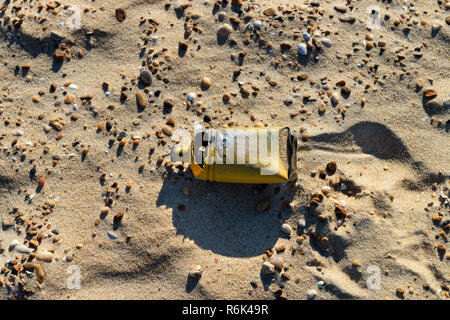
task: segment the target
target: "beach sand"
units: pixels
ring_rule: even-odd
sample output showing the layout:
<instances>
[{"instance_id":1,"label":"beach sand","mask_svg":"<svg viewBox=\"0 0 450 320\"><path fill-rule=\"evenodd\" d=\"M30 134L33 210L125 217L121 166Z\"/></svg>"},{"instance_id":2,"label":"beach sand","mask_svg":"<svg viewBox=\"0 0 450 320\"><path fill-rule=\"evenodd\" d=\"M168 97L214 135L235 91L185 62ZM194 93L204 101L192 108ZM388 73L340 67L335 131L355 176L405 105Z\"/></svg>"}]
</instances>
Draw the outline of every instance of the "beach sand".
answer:
<instances>
[{"instance_id":1,"label":"beach sand","mask_svg":"<svg viewBox=\"0 0 450 320\"><path fill-rule=\"evenodd\" d=\"M0 298L8 299L448 299L450 287L449 205L448 200L450 125L449 2L441 1L223 1L75 1L6 1L0 14L0 217ZM177 142L173 131L183 128L192 133L196 121L206 128L288 126L298 135L298 180L276 185L226 184L196 180L189 169L170 163L170 150ZM195 93L194 102L188 102L188 94ZM262 200L266 211L256 210Z\"/></svg>"}]
</instances>

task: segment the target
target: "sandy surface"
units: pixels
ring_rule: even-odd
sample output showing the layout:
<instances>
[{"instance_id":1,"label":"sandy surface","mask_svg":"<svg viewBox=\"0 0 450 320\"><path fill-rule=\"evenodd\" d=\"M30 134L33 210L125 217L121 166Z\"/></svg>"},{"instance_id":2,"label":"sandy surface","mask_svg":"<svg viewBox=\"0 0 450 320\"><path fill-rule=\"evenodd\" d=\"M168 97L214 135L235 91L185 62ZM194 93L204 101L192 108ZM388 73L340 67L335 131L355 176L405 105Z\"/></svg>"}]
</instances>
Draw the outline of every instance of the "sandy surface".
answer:
<instances>
[{"instance_id":1,"label":"sandy surface","mask_svg":"<svg viewBox=\"0 0 450 320\"><path fill-rule=\"evenodd\" d=\"M445 183L449 180L450 28L450 2L429 0L380 2L370 1L243 1L223 1L215 6L213 1L75 1L52 1L21 1L4 1L0 16L0 213L3 223L0 233L0 298L42 299L306 299L308 294L316 299L447 299L449 294L449 210ZM299 137L298 180L292 183L264 186L211 183L196 180L189 170L181 170L170 164L170 148L177 143L160 131L171 116L173 127L193 131L194 121L213 128L248 126L290 126ZM283 266L272 274L261 272L264 259ZM300 55L296 45L304 43L303 32L311 36L306 55ZM375 4L379 10L380 24L366 24ZM69 15L69 4L81 9L79 26ZM225 24L233 27L228 38L219 38L216 31ZM152 70L150 87L139 80L141 70ZM136 91L143 91L146 108L137 107ZM265 213L254 209L261 200L271 200ZM201 266L201 277L188 276L195 266ZM204 76L211 80L210 89L200 87ZM336 161L336 172L325 171L331 161ZM197 94L193 104L186 102L189 92ZM293 229L289 236L281 230L284 223ZM174 101L172 109L163 106L166 99Z\"/></svg>"}]
</instances>

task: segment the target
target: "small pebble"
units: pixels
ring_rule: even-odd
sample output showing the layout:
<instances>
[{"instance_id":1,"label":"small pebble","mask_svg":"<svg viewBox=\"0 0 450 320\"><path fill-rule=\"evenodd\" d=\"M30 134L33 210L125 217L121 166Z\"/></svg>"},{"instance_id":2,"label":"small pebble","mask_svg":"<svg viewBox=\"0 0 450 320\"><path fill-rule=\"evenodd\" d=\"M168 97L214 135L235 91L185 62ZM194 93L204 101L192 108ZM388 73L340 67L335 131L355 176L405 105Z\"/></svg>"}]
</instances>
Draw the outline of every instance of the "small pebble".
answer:
<instances>
[{"instance_id":1,"label":"small pebble","mask_svg":"<svg viewBox=\"0 0 450 320\"><path fill-rule=\"evenodd\" d=\"M315 298L317 295L317 294L316 290L310 290L308 291L307 291L306 295L307 299L311 300Z\"/></svg>"},{"instance_id":2,"label":"small pebble","mask_svg":"<svg viewBox=\"0 0 450 320\"><path fill-rule=\"evenodd\" d=\"M67 255L63 257L62 261L65 263L67 262L68 263L72 262L74 257L73 254L67 254Z\"/></svg>"},{"instance_id":3,"label":"small pebble","mask_svg":"<svg viewBox=\"0 0 450 320\"><path fill-rule=\"evenodd\" d=\"M268 16L272 16L276 14L276 13L275 9L271 8L268 8L264 10L263 13L264 15Z\"/></svg>"},{"instance_id":4,"label":"small pebble","mask_svg":"<svg viewBox=\"0 0 450 320\"><path fill-rule=\"evenodd\" d=\"M36 255L36 259L42 261L49 263L52 262L54 256L53 253L46 251L44 252L37 252Z\"/></svg>"},{"instance_id":5,"label":"small pebble","mask_svg":"<svg viewBox=\"0 0 450 320\"><path fill-rule=\"evenodd\" d=\"M329 186L324 186L321 188L321 192L326 195L331 192L331 187Z\"/></svg>"},{"instance_id":6,"label":"small pebble","mask_svg":"<svg viewBox=\"0 0 450 320\"><path fill-rule=\"evenodd\" d=\"M187 100L191 102L193 102L195 100L196 96L197 95L193 92L190 92L187 97Z\"/></svg>"},{"instance_id":7,"label":"small pebble","mask_svg":"<svg viewBox=\"0 0 450 320\"><path fill-rule=\"evenodd\" d=\"M335 92L333 92L330 97L332 102L335 104L338 104L339 102L339 95Z\"/></svg>"},{"instance_id":8,"label":"small pebble","mask_svg":"<svg viewBox=\"0 0 450 320\"><path fill-rule=\"evenodd\" d=\"M299 219L298 223L299 227L304 228L306 227L306 221L303 219Z\"/></svg>"},{"instance_id":9,"label":"small pebble","mask_svg":"<svg viewBox=\"0 0 450 320\"><path fill-rule=\"evenodd\" d=\"M332 42L327 38L322 38L321 41L322 44L329 48L330 47L332 46Z\"/></svg>"},{"instance_id":10,"label":"small pebble","mask_svg":"<svg viewBox=\"0 0 450 320\"><path fill-rule=\"evenodd\" d=\"M182 51L187 51L188 49L188 43L185 41L180 41L179 44L179 50Z\"/></svg>"},{"instance_id":11,"label":"small pebble","mask_svg":"<svg viewBox=\"0 0 450 320\"><path fill-rule=\"evenodd\" d=\"M432 99L436 97L438 95L436 91L435 90L430 88L431 89L425 89L423 92L423 97L426 99Z\"/></svg>"},{"instance_id":12,"label":"small pebble","mask_svg":"<svg viewBox=\"0 0 450 320\"><path fill-rule=\"evenodd\" d=\"M307 55L307 48L306 44L302 43L298 44L297 46L299 54L303 55Z\"/></svg>"},{"instance_id":13,"label":"small pebble","mask_svg":"<svg viewBox=\"0 0 450 320\"><path fill-rule=\"evenodd\" d=\"M290 235L293 231L292 227L288 224L282 224L281 229L282 231L288 235Z\"/></svg>"},{"instance_id":14,"label":"small pebble","mask_svg":"<svg viewBox=\"0 0 450 320\"><path fill-rule=\"evenodd\" d=\"M23 264L24 269L31 271L34 271L37 277L39 283L41 283L43 282L45 277L45 273L41 265L36 263L28 262L27 262Z\"/></svg>"},{"instance_id":15,"label":"small pebble","mask_svg":"<svg viewBox=\"0 0 450 320\"><path fill-rule=\"evenodd\" d=\"M11 241L11 242L9 246L12 250L13 249L19 244L19 241L15 239L16 240Z\"/></svg>"},{"instance_id":16,"label":"small pebble","mask_svg":"<svg viewBox=\"0 0 450 320\"><path fill-rule=\"evenodd\" d=\"M120 222L123 219L124 213L125 212L121 211L119 212L114 216L113 221L116 223ZM129 190L131 189L131 185L129 188L127 185L127 189Z\"/></svg>"},{"instance_id":17,"label":"small pebble","mask_svg":"<svg viewBox=\"0 0 450 320\"><path fill-rule=\"evenodd\" d=\"M436 22L432 24L432 32L435 33L439 32L441 30L442 26L442 24L438 22Z\"/></svg>"},{"instance_id":18,"label":"small pebble","mask_svg":"<svg viewBox=\"0 0 450 320\"><path fill-rule=\"evenodd\" d=\"M418 89L422 89L424 86L424 80L422 78L418 78L416 81L416 88Z\"/></svg>"},{"instance_id":19,"label":"small pebble","mask_svg":"<svg viewBox=\"0 0 450 320\"><path fill-rule=\"evenodd\" d=\"M425 107L429 109L440 109L441 107L441 103L436 100L430 100L425 103Z\"/></svg>"},{"instance_id":20,"label":"small pebble","mask_svg":"<svg viewBox=\"0 0 450 320\"><path fill-rule=\"evenodd\" d=\"M147 105L147 102L148 100L143 91L139 90L136 94L136 99L138 107L142 109L145 109Z\"/></svg>"},{"instance_id":21,"label":"small pebble","mask_svg":"<svg viewBox=\"0 0 450 320\"><path fill-rule=\"evenodd\" d=\"M278 256L274 256L270 259L270 263L278 269L281 270L283 268L284 264L284 259L282 257L277 255Z\"/></svg>"},{"instance_id":22,"label":"small pebble","mask_svg":"<svg viewBox=\"0 0 450 320\"><path fill-rule=\"evenodd\" d=\"M327 108L325 104L324 103L320 103L318 108L318 112L322 114L323 113L325 113Z\"/></svg>"},{"instance_id":23,"label":"small pebble","mask_svg":"<svg viewBox=\"0 0 450 320\"><path fill-rule=\"evenodd\" d=\"M152 80L151 73L149 70L142 70L140 74L140 79L144 85L149 86L152 84Z\"/></svg>"},{"instance_id":24,"label":"small pebble","mask_svg":"<svg viewBox=\"0 0 450 320\"><path fill-rule=\"evenodd\" d=\"M18 245L15 247L15 251L16 251L23 254L29 254L35 250L24 245Z\"/></svg>"},{"instance_id":25,"label":"small pebble","mask_svg":"<svg viewBox=\"0 0 450 320\"><path fill-rule=\"evenodd\" d=\"M261 270L263 274L269 275L275 273L275 266L271 263L267 261L265 261L262 265Z\"/></svg>"},{"instance_id":26,"label":"small pebble","mask_svg":"<svg viewBox=\"0 0 450 320\"><path fill-rule=\"evenodd\" d=\"M203 271L200 265L195 265L193 266L192 266L189 272L189 277L195 278L197 277L201 277Z\"/></svg>"},{"instance_id":27,"label":"small pebble","mask_svg":"<svg viewBox=\"0 0 450 320\"><path fill-rule=\"evenodd\" d=\"M37 183L39 187L43 187L45 185L46 181L46 177L42 176L37 180Z\"/></svg>"},{"instance_id":28,"label":"small pebble","mask_svg":"<svg viewBox=\"0 0 450 320\"><path fill-rule=\"evenodd\" d=\"M20 130L16 129L12 131L12 135L18 137L23 136L24 134L24 132Z\"/></svg>"},{"instance_id":29,"label":"small pebble","mask_svg":"<svg viewBox=\"0 0 450 320\"><path fill-rule=\"evenodd\" d=\"M174 135L173 134L173 130L168 126L164 126L162 129L162 131L165 135L170 136Z\"/></svg>"},{"instance_id":30,"label":"small pebble","mask_svg":"<svg viewBox=\"0 0 450 320\"><path fill-rule=\"evenodd\" d=\"M342 13L348 12L347 11L347 7L344 5L337 5L333 7L335 8L334 9L339 12Z\"/></svg>"},{"instance_id":31,"label":"small pebble","mask_svg":"<svg viewBox=\"0 0 450 320\"><path fill-rule=\"evenodd\" d=\"M66 96L64 99L64 103L67 104L73 104L74 102L74 98L75 100L74 96L70 95Z\"/></svg>"},{"instance_id":32,"label":"small pebble","mask_svg":"<svg viewBox=\"0 0 450 320\"><path fill-rule=\"evenodd\" d=\"M175 103L172 99L165 99L163 103L163 106L166 108L172 109L174 107Z\"/></svg>"},{"instance_id":33,"label":"small pebble","mask_svg":"<svg viewBox=\"0 0 450 320\"><path fill-rule=\"evenodd\" d=\"M211 85L211 80L207 77L203 77L201 83L201 87L204 89L209 89Z\"/></svg>"},{"instance_id":34,"label":"small pebble","mask_svg":"<svg viewBox=\"0 0 450 320\"><path fill-rule=\"evenodd\" d=\"M123 8L117 8L115 11L115 16L117 20L117 21L122 22L126 19L126 10Z\"/></svg>"},{"instance_id":35,"label":"small pebble","mask_svg":"<svg viewBox=\"0 0 450 320\"><path fill-rule=\"evenodd\" d=\"M233 28L228 24L224 23L226 24L222 24L217 30L217 36L222 39L224 39L228 38L231 33L233 32Z\"/></svg>"},{"instance_id":36,"label":"small pebble","mask_svg":"<svg viewBox=\"0 0 450 320\"><path fill-rule=\"evenodd\" d=\"M2 226L3 230L5 230L11 228L15 226L15 222L14 218L8 217L2 217Z\"/></svg>"},{"instance_id":37,"label":"small pebble","mask_svg":"<svg viewBox=\"0 0 450 320\"><path fill-rule=\"evenodd\" d=\"M62 63L64 60L65 55L65 51L58 49L54 52L54 60L57 62Z\"/></svg>"}]
</instances>

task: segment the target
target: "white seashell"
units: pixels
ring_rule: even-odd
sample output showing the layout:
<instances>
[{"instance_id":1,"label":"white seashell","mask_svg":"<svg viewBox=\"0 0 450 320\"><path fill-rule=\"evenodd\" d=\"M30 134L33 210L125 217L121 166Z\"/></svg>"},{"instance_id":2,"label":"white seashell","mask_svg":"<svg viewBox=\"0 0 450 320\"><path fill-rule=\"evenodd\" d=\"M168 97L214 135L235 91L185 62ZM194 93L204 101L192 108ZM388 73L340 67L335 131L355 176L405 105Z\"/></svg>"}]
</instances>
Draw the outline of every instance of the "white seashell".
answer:
<instances>
[{"instance_id":1,"label":"white seashell","mask_svg":"<svg viewBox=\"0 0 450 320\"><path fill-rule=\"evenodd\" d=\"M26 245L17 245L15 248L16 251L20 253L27 254L29 254L33 252L33 249L25 246Z\"/></svg>"},{"instance_id":2,"label":"white seashell","mask_svg":"<svg viewBox=\"0 0 450 320\"><path fill-rule=\"evenodd\" d=\"M297 45L297 47L299 54L303 55L307 55L307 48L305 44L303 43L301 43Z\"/></svg>"},{"instance_id":3,"label":"white seashell","mask_svg":"<svg viewBox=\"0 0 450 320\"><path fill-rule=\"evenodd\" d=\"M196 94L194 92L190 92L188 95L187 100L191 102L194 101L195 97L196 99Z\"/></svg>"},{"instance_id":4,"label":"white seashell","mask_svg":"<svg viewBox=\"0 0 450 320\"><path fill-rule=\"evenodd\" d=\"M13 240L10 244L10 248L14 248L15 247L19 244L18 240Z\"/></svg>"},{"instance_id":5,"label":"white seashell","mask_svg":"<svg viewBox=\"0 0 450 320\"><path fill-rule=\"evenodd\" d=\"M321 189L322 193L327 194L330 192L331 192L331 187L329 186L323 186Z\"/></svg>"},{"instance_id":6,"label":"white seashell","mask_svg":"<svg viewBox=\"0 0 450 320\"><path fill-rule=\"evenodd\" d=\"M293 230L291 226L287 224L283 224L281 227L281 230L285 233L289 235L293 232Z\"/></svg>"},{"instance_id":7,"label":"white seashell","mask_svg":"<svg viewBox=\"0 0 450 320\"><path fill-rule=\"evenodd\" d=\"M267 261L262 264L261 271L264 274L273 274L275 271L275 266L269 262Z\"/></svg>"},{"instance_id":8,"label":"white seashell","mask_svg":"<svg viewBox=\"0 0 450 320\"><path fill-rule=\"evenodd\" d=\"M108 237L112 240L116 240L119 238L113 233L108 231L107 233Z\"/></svg>"},{"instance_id":9,"label":"white seashell","mask_svg":"<svg viewBox=\"0 0 450 320\"><path fill-rule=\"evenodd\" d=\"M298 222L298 224L301 228L305 228L306 224L306 221L304 219L300 219Z\"/></svg>"},{"instance_id":10,"label":"white seashell","mask_svg":"<svg viewBox=\"0 0 450 320\"><path fill-rule=\"evenodd\" d=\"M321 41L322 44L329 48L330 47L332 46L332 42L327 38L322 38Z\"/></svg>"},{"instance_id":11,"label":"white seashell","mask_svg":"<svg viewBox=\"0 0 450 320\"><path fill-rule=\"evenodd\" d=\"M12 132L13 136L23 136L24 134L24 132L20 130L16 129L18 130L15 130Z\"/></svg>"},{"instance_id":12,"label":"white seashell","mask_svg":"<svg viewBox=\"0 0 450 320\"><path fill-rule=\"evenodd\" d=\"M310 300L314 299L317 295L317 292L314 290L310 290L308 291L307 291L306 295L309 300Z\"/></svg>"}]
</instances>

